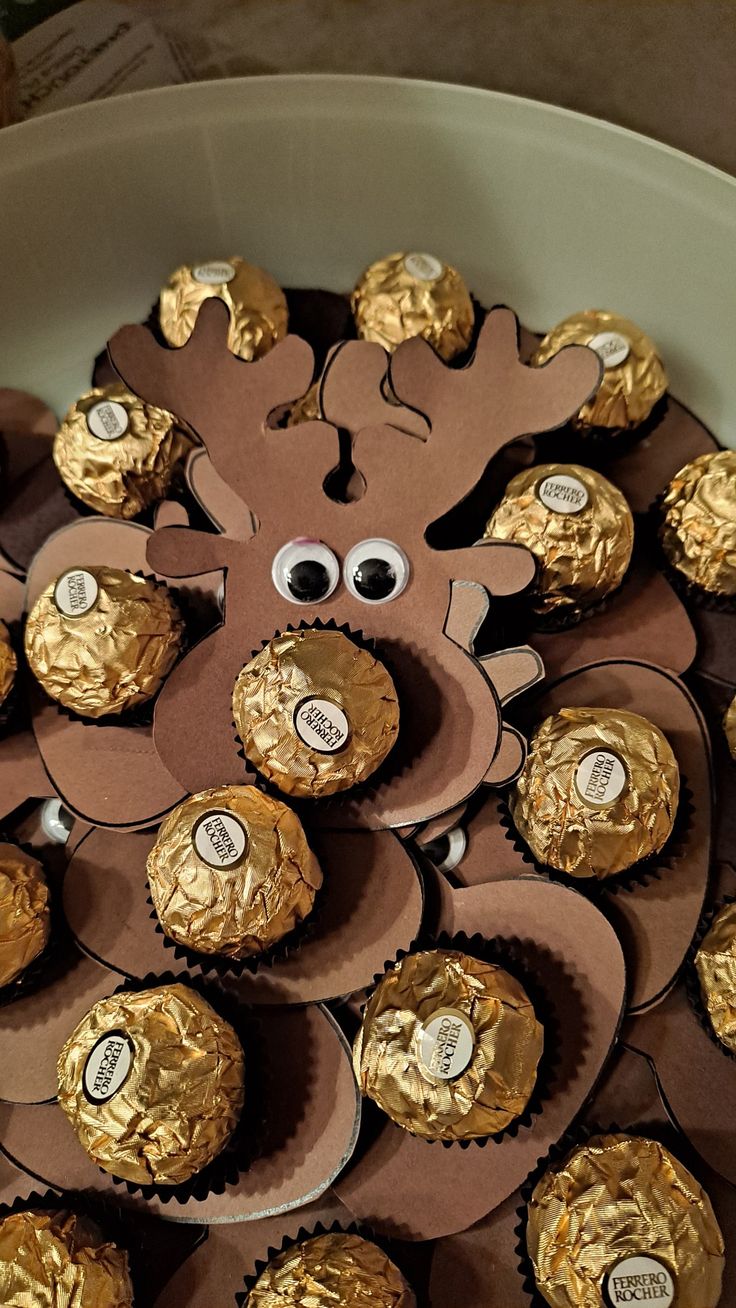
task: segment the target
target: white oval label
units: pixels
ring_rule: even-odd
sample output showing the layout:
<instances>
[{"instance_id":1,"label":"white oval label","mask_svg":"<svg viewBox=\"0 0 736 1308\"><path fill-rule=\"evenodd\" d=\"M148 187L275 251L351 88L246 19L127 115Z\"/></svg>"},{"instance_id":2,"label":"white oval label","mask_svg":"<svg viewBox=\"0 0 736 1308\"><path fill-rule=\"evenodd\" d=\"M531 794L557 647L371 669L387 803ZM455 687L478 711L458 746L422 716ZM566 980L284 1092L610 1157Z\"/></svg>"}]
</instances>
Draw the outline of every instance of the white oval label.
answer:
<instances>
[{"instance_id":1,"label":"white oval label","mask_svg":"<svg viewBox=\"0 0 736 1308\"><path fill-rule=\"evenodd\" d=\"M627 338L620 333L610 331L598 333L588 344L598 354L606 369L617 367L625 361L629 354L631 346Z\"/></svg>"},{"instance_id":2,"label":"white oval label","mask_svg":"<svg viewBox=\"0 0 736 1308\"><path fill-rule=\"evenodd\" d=\"M622 1305L654 1305L658 1308L670 1308L675 1302L675 1282L672 1273L660 1260L649 1255L638 1255L623 1258L606 1274L605 1281L606 1303L612 1308L618 1308Z\"/></svg>"},{"instance_id":3,"label":"white oval label","mask_svg":"<svg viewBox=\"0 0 736 1308\"><path fill-rule=\"evenodd\" d=\"M605 748L599 748L590 751L579 760L575 773L574 784L580 798L588 807L595 808L605 807L617 801L623 792L627 782L627 773L623 762L617 754Z\"/></svg>"},{"instance_id":4,"label":"white oval label","mask_svg":"<svg viewBox=\"0 0 736 1308\"><path fill-rule=\"evenodd\" d=\"M537 496L544 506L550 510L562 514L575 514L583 510L589 502L589 493L584 484L577 478L568 474L555 474L544 478L537 486Z\"/></svg>"},{"instance_id":5,"label":"white oval label","mask_svg":"<svg viewBox=\"0 0 736 1308\"><path fill-rule=\"evenodd\" d=\"M83 1073L83 1087L85 1095L91 1103L100 1104L108 1101L119 1091L127 1079L134 1061L134 1046L129 1036L122 1030L113 1030L106 1033L97 1041L87 1058Z\"/></svg>"},{"instance_id":6,"label":"white oval label","mask_svg":"<svg viewBox=\"0 0 736 1308\"><path fill-rule=\"evenodd\" d=\"M99 589L95 576L88 571L83 569L70 569L57 579L53 597L57 608L65 617L75 617L84 615L93 607L97 599Z\"/></svg>"},{"instance_id":7,"label":"white oval label","mask_svg":"<svg viewBox=\"0 0 736 1308\"><path fill-rule=\"evenodd\" d=\"M94 404L87 413L86 418L87 427L91 434L97 438L106 441L113 441L118 439L127 432L129 425L129 416L125 406L116 401L103 400Z\"/></svg>"},{"instance_id":8,"label":"white oval label","mask_svg":"<svg viewBox=\"0 0 736 1308\"><path fill-rule=\"evenodd\" d=\"M236 269L227 261L213 261L193 267L192 274L195 280L201 284L210 285L217 285L227 283L235 277Z\"/></svg>"},{"instance_id":9,"label":"white oval label","mask_svg":"<svg viewBox=\"0 0 736 1308\"><path fill-rule=\"evenodd\" d=\"M299 737L309 748L321 753L332 754L344 748L350 736L350 725L346 714L335 704L324 698L310 697L299 704L294 714L294 726Z\"/></svg>"},{"instance_id":10,"label":"white oval label","mask_svg":"<svg viewBox=\"0 0 736 1308\"><path fill-rule=\"evenodd\" d=\"M404 259L404 266L409 275L419 280L430 282L434 281L441 277L444 271L444 265L435 256L425 253L414 252L406 255Z\"/></svg>"},{"instance_id":11,"label":"white oval label","mask_svg":"<svg viewBox=\"0 0 736 1308\"><path fill-rule=\"evenodd\" d=\"M192 834L193 844L198 856L209 866L217 868L230 868L242 861L248 845L247 831L238 818L228 811L222 810L212 810L202 815L195 824Z\"/></svg>"},{"instance_id":12,"label":"white oval label","mask_svg":"<svg viewBox=\"0 0 736 1308\"><path fill-rule=\"evenodd\" d=\"M469 1020L461 1011L451 1008L443 1008L435 1011L422 1028L419 1043L419 1053L421 1061L429 1074L443 1081L455 1079L464 1072L471 1061L475 1045L475 1033Z\"/></svg>"}]
</instances>

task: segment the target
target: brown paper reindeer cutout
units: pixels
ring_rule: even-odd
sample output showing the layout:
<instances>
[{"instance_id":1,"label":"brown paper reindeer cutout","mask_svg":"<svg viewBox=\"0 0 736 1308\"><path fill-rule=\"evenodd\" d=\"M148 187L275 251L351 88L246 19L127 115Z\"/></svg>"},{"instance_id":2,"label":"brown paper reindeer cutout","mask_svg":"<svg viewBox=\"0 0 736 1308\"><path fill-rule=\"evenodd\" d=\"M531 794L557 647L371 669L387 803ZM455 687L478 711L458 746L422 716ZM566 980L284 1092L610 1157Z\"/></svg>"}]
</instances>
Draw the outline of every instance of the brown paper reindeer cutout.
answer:
<instances>
[{"instance_id":1,"label":"brown paper reindeer cutout","mask_svg":"<svg viewBox=\"0 0 736 1308\"><path fill-rule=\"evenodd\" d=\"M460 804L482 782L499 783L511 778L523 762L523 743L501 721L501 702L540 678L540 660L527 648L500 653L482 665L472 657L472 641L492 595L511 595L533 580L534 560L525 549L497 541L445 552L432 550L425 541L426 525L469 492L498 448L517 436L558 426L585 401L597 384L601 367L596 355L582 347L568 347L542 369L529 369L518 362L516 317L507 309L493 310L483 327L474 361L463 371L448 370L421 341L400 346L390 366L393 389L406 406L427 416L432 430L426 441L388 425L390 404L378 405L379 422L357 429L352 450L366 489L360 500L343 505L327 497L322 484L338 462L338 434L332 425L320 420L284 430L268 429L268 414L304 393L312 379L312 351L304 341L290 336L257 363L244 363L226 349L227 309L214 300L203 305L192 338L180 349L161 348L144 326L123 327L108 346L115 368L133 392L176 413L200 435L216 475L252 512L257 529L250 535L250 516L244 512L238 536L205 534L176 526L158 531L149 543L149 564L163 575L182 578L222 568L226 573L225 623L187 656L170 677L157 704L154 732L158 752L175 778L190 791L244 778L232 724L231 691L240 667L275 633L289 626L331 620L371 639L395 677L401 708L400 738L377 785L330 802L325 820L335 825L406 826ZM272 579L274 560L284 545L297 540L320 542L331 551L340 571L335 591L322 603L298 604L281 596ZM405 588L384 603L367 603L349 590L342 567L350 549L369 540L378 558L389 541L408 559L409 577ZM350 376L355 371L354 395L364 394L366 369L377 376L376 348L357 343L337 351L323 385L324 410L351 427ZM215 523L224 519L214 502L207 506Z\"/></svg>"}]
</instances>

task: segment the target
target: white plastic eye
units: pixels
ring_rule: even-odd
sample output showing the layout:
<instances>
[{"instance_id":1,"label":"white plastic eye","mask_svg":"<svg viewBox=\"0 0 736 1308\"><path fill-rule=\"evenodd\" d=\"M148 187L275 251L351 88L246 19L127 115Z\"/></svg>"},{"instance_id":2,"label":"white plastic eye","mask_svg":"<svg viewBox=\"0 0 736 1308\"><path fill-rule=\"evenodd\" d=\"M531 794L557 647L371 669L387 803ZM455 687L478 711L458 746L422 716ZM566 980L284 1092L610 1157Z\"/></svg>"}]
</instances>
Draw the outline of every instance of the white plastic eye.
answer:
<instances>
[{"instance_id":1,"label":"white plastic eye","mask_svg":"<svg viewBox=\"0 0 736 1308\"><path fill-rule=\"evenodd\" d=\"M399 547L388 539L367 539L351 548L345 560L343 571L345 583L352 594L364 603L380 604L396 598L405 588L409 579L410 567L407 557Z\"/></svg>"},{"instance_id":2,"label":"white plastic eye","mask_svg":"<svg viewBox=\"0 0 736 1308\"><path fill-rule=\"evenodd\" d=\"M275 556L272 565L272 580L277 590L285 598L298 604L315 604L327 598L336 588L340 575L339 563L333 552L322 542L306 538L298 538L281 547Z\"/></svg>"},{"instance_id":3,"label":"white plastic eye","mask_svg":"<svg viewBox=\"0 0 736 1308\"><path fill-rule=\"evenodd\" d=\"M458 866L465 854L468 842L466 833L462 827L455 827L436 840L422 847L424 852L441 872L451 872Z\"/></svg>"}]
</instances>

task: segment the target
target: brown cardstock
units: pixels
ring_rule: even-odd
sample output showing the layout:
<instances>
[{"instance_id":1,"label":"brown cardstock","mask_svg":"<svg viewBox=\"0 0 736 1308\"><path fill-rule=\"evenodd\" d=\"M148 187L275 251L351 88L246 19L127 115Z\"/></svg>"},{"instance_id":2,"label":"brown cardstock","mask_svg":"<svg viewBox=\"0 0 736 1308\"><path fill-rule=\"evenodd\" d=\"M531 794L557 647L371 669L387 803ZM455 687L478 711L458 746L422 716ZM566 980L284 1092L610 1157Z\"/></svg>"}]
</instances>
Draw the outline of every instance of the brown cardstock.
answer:
<instances>
[{"instance_id":1,"label":"brown cardstock","mask_svg":"<svg viewBox=\"0 0 736 1308\"><path fill-rule=\"evenodd\" d=\"M0 504L0 549L15 566L25 570L34 552L51 532L78 517L78 512L67 496L52 459L52 440L58 425L55 416L42 401L26 393L7 389L0 389L0 433L6 461L2 500Z\"/></svg>"},{"instance_id":2,"label":"brown cardstock","mask_svg":"<svg viewBox=\"0 0 736 1308\"><path fill-rule=\"evenodd\" d=\"M668 395L667 411L651 433L645 436L606 468L606 476L622 490L634 512L643 513L647 512L675 474L687 463L698 456L719 449L718 443L705 426L682 404Z\"/></svg>"},{"instance_id":3,"label":"brown cardstock","mask_svg":"<svg viewBox=\"0 0 736 1308\"><path fill-rule=\"evenodd\" d=\"M55 798L56 791L45 769L32 730L15 731L0 739L0 818L5 819L29 798Z\"/></svg>"}]
</instances>

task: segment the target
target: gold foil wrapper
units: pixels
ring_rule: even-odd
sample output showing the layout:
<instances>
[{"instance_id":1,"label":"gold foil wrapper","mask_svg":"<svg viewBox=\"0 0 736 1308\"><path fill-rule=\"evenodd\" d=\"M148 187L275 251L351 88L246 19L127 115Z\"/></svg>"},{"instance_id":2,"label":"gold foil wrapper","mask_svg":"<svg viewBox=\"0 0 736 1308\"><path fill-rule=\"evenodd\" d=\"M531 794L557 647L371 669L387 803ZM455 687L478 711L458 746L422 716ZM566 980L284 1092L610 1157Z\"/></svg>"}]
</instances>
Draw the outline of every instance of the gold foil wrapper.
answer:
<instances>
[{"instance_id":1,"label":"gold foil wrapper","mask_svg":"<svg viewBox=\"0 0 736 1308\"><path fill-rule=\"evenodd\" d=\"M725 1246L709 1199L692 1175L663 1145L649 1139L622 1134L595 1136L549 1169L535 1187L528 1209L526 1239L539 1293L551 1308L597 1308L642 1303L680 1308L716 1308L720 1298ZM625 1268L624 1259L647 1259L638 1274L644 1277L667 1273L675 1295L654 1293L644 1278L638 1295L627 1295L626 1273L637 1275L636 1266Z\"/></svg>"},{"instance_id":2,"label":"gold foil wrapper","mask_svg":"<svg viewBox=\"0 0 736 1308\"><path fill-rule=\"evenodd\" d=\"M133 1308L133 1295L127 1253L105 1239L93 1221L65 1210L54 1212L28 1210L10 1214L0 1220L0 1303L9 1308Z\"/></svg>"},{"instance_id":3,"label":"gold foil wrapper","mask_svg":"<svg viewBox=\"0 0 736 1308\"><path fill-rule=\"evenodd\" d=\"M70 408L55 437L53 448L54 461L64 483L77 498L97 513L116 518L130 519L166 496L177 464L192 447L192 439L177 427L175 417L167 411L145 403L118 383L88 391Z\"/></svg>"},{"instance_id":4,"label":"gold foil wrapper","mask_svg":"<svg viewBox=\"0 0 736 1308\"><path fill-rule=\"evenodd\" d=\"M246 361L256 359L267 353L288 331L288 307L283 291L269 274L239 257L233 257L226 260L176 268L160 293L159 318L162 332L169 344L176 347L184 345L191 336L200 307L205 300L215 297L225 302L230 314L228 348Z\"/></svg>"},{"instance_id":5,"label":"gold foil wrapper","mask_svg":"<svg viewBox=\"0 0 736 1308\"><path fill-rule=\"evenodd\" d=\"M0 706L5 703L13 688L17 671L17 659L10 639L10 635L6 624L0 620Z\"/></svg>"},{"instance_id":6,"label":"gold foil wrapper","mask_svg":"<svg viewBox=\"0 0 736 1308\"><path fill-rule=\"evenodd\" d=\"M368 1000L353 1051L354 1072L362 1093L376 1102L395 1123L416 1135L431 1140L459 1141L489 1136L505 1129L524 1112L533 1091L545 1035L523 986L500 967L452 950L432 950L409 955L385 974Z\"/></svg>"},{"instance_id":7,"label":"gold foil wrapper","mask_svg":"<svg viewBox=\"0 0 736 1308\"><path fill-rule=\"evenodd\" d=\"M485 536L524 545L531 550L539 564L531 606L539 615L557 614L573 618L614 591L623 580L630 563L634 539L634 520L624 495L604 477L592 470L573 464L545 464L519 472L508 484L503 497L487 524Z\"/></svg>"},{"instance_id":8,"label":"gold foil wrapper","mask_svg":"<svg viewBox=\"0 0 736 1308\"><path fill-rule=\"evenodd\" d=\"M399 709L394 683L381 662L337 630L305 629L278 635L243 668L236 681L233 694L233 717L248 760L284 793L307 797L324 797L364 782L384 760L398 737Z\"/></svg>"},{"instance_id":9,"label":"gold foil wrapper","mask_svg":"<svg viewBox=\"0 0 736 1308\"><path fill-rule=\"evenodd\" d=\"M541 366L568 344L582 344L595 348L604 365L598 392L580 409L572 424L583 430L590 427L606 429L612 432L636 428L648 418L655 405L666 392L668 381L664 366L651 339L630 320L606 310L586 310L568 317L543 338L532 359L533 364Z\"/></svg>"},{"instance_id":10,"label":"gold foil wrapper","mask_svg":"<svg viewBox=\"0 0 736 1308\"><path fill-rule=\"evenodd\" d=\"M471 298L462 276L454 267L442 263L432 255L395 253L372 264L364 271L351 296L351 305L359 338L379 342L390 353L403 341L418 336L427 340L444 360L449 360L467 348L471 340L474 323L474 312Z\"/></svg>"},{"instance_id":11,"label":"gold foil wrapper","mask_svg":"<svg viewBox=\"0 0 736 1308\"><path fill-rule=\"evenodd\" d=\"M286 427L293 427L303 423L323 418L320 400L321 377L312 384L307 392L291 406L287 418Z\"/></svg>"},{"instance_id":12,"label":"gold foil wrapper","mask_svg":"<svg viewBox=\"0 0 736 1308\"><path fill-rule=\"evenodd\" d=\"M732 1053L736 1054L736 903L729 903L720 909L696 952L695 964L699 980L701 995L713 1030L721 1044Z\"/></svg>"},{"instance_id":13,"label":"gold foil wrapper","mask_svg":"<svg viewBox=\"0 0 736 1308\"><path fill-rule=\"evenodd\" d=\"M169 1186L186 1182L217 1156L235 1131L244 1101L244 1052L234 1031L198 993L179 983L137 992L120 993L99 1001L85 1016L60 1051L57 1067L59 1103L87 1154L103 1170L133 1183Z\"/></svg>"},{"instance_id":14,"label":"gold foil wrapper","mask_svg":"<svg viewBox=\"0 0 736 1308\"><path fill-rule=\"evenodd\" d=\"M723 450L702 455L683 467L670 482L664 495L660 538L663 550L670 564L682 574L688 582L715 595L736 597L736 450Z\"/></svg>"},{"instance_id":15,"label":"gold foil wrapper","mask_svg":"<svg viewBox=\"0 0 736 1308\"><path fill-rule=\"evenodd\" d=\"M253 1285L246 1300L245 1308L311 1308L338 1308L343 1305L353 1308L416 1308L415 1296L397 1267L377 1245L354 1234L336 1232L315 1236L292 1245L272 1259Z\"/></svg>"},{"instance_id":16,"label":"gold foil wrapper","mask_svg":"<svg viewBox=\"0 0 736 1308\"><path fill-rule=\"evenodd\" d=\"M229 786L215 788L189 797L166 818L148 857L148 878L154 905L163 930L174 941L198 952L240 959L264 952L278 942L310 914L323 876L298 818L286 805L249 786Z\"/></svg>"},{"instance_id":17,"label":"gold foil wrapper","mask_svg":"<svg viewBox=\"0 0 736 1308\"><path fill-rule=\"evenodd\" d=\"M104 567L83 567L65 572L38 597L26 621L25 650L30 670L50 697L80 716L94 718L121 713L151 700L177 660L183 637L183 622L169 592L146 579L121 570Z\"/></svg>"},{"instance_id":18,"label":"gold foil wrapper","mask_svg":"<svg viewBox=\"0 0 736 1308\"><path fill-rule=\"evenodd\" d=\"M44 950L50 937L50 909L48 884L40 864L22 851L6 844L0 846L0 988L9 985L18 980L26 969Z\"/></svg>"},{"instance_id":19,"label":"gold foil wrapper","mask_svg":"<svg viewBox=\"0 0 736 1308\"><path fill-rule=\"evenodd\" d=\"M510 796L510 810L515 826L539 862L575 877L604 879L661 850L672 831L679 799L679 768L670 745L660 730L641 716L621 709L566 708L545 719L533 734L524 768Z\"/></svg>"},{"instance_id":20,"label":"gold foil wrapper","mask_svg":"<svg viewBox=\"0 0 736 1308\"><path fill-rule=\"evenodd\" d=\"M723 723L723 727L730 752L736 762L736 695L729 705L724 716Z\"/></svg>"}]
</instances>

